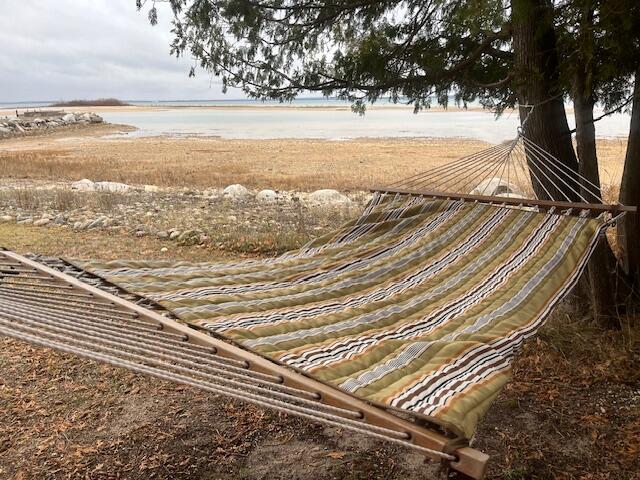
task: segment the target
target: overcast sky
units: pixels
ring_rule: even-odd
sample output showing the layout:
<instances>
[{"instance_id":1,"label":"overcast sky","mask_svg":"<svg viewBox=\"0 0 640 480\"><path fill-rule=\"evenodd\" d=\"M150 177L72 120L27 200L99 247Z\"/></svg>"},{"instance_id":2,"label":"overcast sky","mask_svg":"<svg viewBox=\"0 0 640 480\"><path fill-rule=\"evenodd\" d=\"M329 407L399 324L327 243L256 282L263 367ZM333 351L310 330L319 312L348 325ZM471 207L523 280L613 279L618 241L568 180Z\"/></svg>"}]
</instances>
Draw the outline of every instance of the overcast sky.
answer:
<instances>
[{"instance_id":1,"label":"overcast sky","mask_svg":"<svg viewBox=\"0 0 640 480\"><path fill-rule=\"evenodd\" d=\"M195 78L188 78L188 72L192 62L190 58L177 59L169 55L171 13L167 6L159 4L160 18L157 26L149 25L145 12L137 12L134 0L0 0L0 103L23 101L86 99L104 97L136 100L231 99L243 98L243 94L237 90L222 94L220 81L200 70Z\"/></svg>"}]
</instances>

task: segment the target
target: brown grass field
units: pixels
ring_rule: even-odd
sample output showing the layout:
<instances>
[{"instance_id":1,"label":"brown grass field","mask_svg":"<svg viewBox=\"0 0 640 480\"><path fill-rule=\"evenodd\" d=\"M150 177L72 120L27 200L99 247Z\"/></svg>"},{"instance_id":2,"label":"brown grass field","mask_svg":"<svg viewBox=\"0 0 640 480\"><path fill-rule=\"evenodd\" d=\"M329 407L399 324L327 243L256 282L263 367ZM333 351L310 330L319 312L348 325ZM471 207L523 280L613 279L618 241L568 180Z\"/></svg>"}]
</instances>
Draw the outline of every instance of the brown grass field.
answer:
<instances>
[{"instance_id":1,"label":"brown grass field","mask_svg":"<svg viewBox=\"0 0 640 480\"><path fill-rule=\"evenodd\" d=\"M423 463L419 455L386 444L193 390L7 339L0 339L0 479L248 479L351 480L439 478L436 465ZM633 318L621 318L621 331L604 331L590 325L588 318L571 307L571 300L558 308L535 340L529 341L516 360L513 381L503 391L482 422L473 445L492 456L489 478L501 480L640 480L640 330ZM400 178L431 164L463 155L487 146L480 142L460 140L360 140L340 142L289 140L251 141L208 139L101 139L95 137L114 130L105 126L74 132L9 140L0 143L0 178L72 180L83 178L169 186L218 187L237 182L252 187L306 190L318 188L359 189ZM34 252L55 256L105 258L167 258L160 250L167 242L150 237L137 238L123 232L81 231L0 223L0 245L21 253ZM205 261L249 255L243 247L220 249L214 245L184 246L172 244L169 254L177 260ZM625 141L600 141L603 180L614 194L621 169ZM271 244L254 251L270 252ZM268 242L262 236L253 243Z\"/></svg>"},{"instance_id":2,"label":"brown grass field","mask_svg":"<svg viewBox=\"0 0 640 480\"><path fill-rule=\"evenodd\" d=\"M0 150L0 177L76 180L83 178L138 184L200 188L221 187L238 182L248 187L306 191L321 188L334 188L340 190L364 190L407 177L433 166L443 164L487 147L485 142L461 139L360 139L348 141L304 140L237 140L210 138L173 138L165 137L104 139L96 136L118 128L111 126L84 129L71 137L63 131L46 136L20 138L4 141ZM625 139L608 139L599 141L599 156L601 167L601 178L606 190L620 182L626 145Z\"/></svg>"}]
</instances>

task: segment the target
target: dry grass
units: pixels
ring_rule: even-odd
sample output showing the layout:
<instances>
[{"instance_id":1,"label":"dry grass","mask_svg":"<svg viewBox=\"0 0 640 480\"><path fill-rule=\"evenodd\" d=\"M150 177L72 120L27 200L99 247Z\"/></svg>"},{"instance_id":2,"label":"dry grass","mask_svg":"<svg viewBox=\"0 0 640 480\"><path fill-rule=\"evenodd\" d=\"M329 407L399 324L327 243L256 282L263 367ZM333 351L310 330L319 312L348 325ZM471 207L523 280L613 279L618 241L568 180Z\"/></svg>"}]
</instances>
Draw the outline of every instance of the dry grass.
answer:
<instances>
[{"instance_id":1,"label":"dry grass","mask_svg":"<svg viewBox=\"0 0 640 480\"><path fill-rule=\"evenodd\" d=\"M4 177L76 180L82 178L115 181L133 184L154 184L164 186L186 186L194 188L222 187L236 182L249 187L262 188L310 190L329 187L345 190L364 189L402 179L436 165L445 163L487 147L485 142L456 139L361 139L349 141L302 140L238 140L207 138L174 139L165 137L109 140L83 136L72 138L19 139L2 143L5 148L0 154L0 171ZM599 140L599 151L602 182L607 190L620 182L626 145L625 140Z\"/></svg>"},{"instance_id":2,"label":"dry grass","mask_svg":"<svg viewBox=\"0 0 640 480\"><path fill-rule=\"evenodd\" d=\"M17 142L5 145L11 150L0 153L0 169L5 177L61 179L74 180L81 178L116 181L135 184L153 184L165 186L218 187L240 182L247 187L307 190L331 187L345 190L360 189L387 183L423 170L430 165L453 160L458 157L481 149L487 145L478 141L450 140L360 140L343 142L315 140L242 140L157 138L105 140L81 138L76 142Z\"/></svg>"},{"instance_id":3,"label":"dry grass","mask_svg":"<svg viewBox=\"0 0 640 480\"><path fill-rule=\"evenodd\" d=\"M43 255L73 258L89 258L116 259L126 257L134 258L167 259L198 261L214 261L221 258L230 257L228 253L212 247L190 246L184 246L149 237L138 238L116 232L100 231L91 231L79 232L66 228L59 228L49 229L12 224L0 224L0 246L21 253L36 252ZM169 252L161 252L162 247L170 247Z\"/></svg>"}]
</instances>

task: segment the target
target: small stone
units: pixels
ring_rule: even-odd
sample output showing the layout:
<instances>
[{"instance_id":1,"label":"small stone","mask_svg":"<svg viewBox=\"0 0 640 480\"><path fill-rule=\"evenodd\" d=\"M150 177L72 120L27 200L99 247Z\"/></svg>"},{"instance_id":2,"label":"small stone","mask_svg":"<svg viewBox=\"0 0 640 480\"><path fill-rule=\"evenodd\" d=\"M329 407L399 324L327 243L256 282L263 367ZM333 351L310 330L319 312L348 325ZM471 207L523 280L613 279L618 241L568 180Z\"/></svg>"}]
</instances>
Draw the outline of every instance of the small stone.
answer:
<instances>
[{"instance_id":1,"label":"small stone","mask_svg":"<svg viewBox=\"0 0 640 480\"><path fill-rule=\"evenodd\" d=\"M135 236L139 238L142 237L144 237L146 234L146 232L141 230L139 230L135 232Z\"/></svg>"},{"instance_id":2,"label":"small stone","mask_svg":"<svg viewBox=\"0 0 640 480\"><path fill-rule=\"evenodd\" d=\"M160 252L164 253L168 251L168 248L166 247L162 247L160 250Z\"/></svg>"},{"instance_id":3,"label":"small stone","mask_svg":"<svg viewBox=\"0 0 640 480\"><path fill-rule=\"evenodd\" d=\"M102 226L103 222L107 218L103 216L88 222L86 226L84 227L87 229L91 229L96 228Z\"/></svg>"},{"instance_id":4,"label":"small stone","mask_svg":"<svg viewBox=\"0 0 640 480\"><path fill-rule=\"evenodd\" d=\"M159 231L156 233L156 237L160 239L165 239L169 238L169 233L165 231Z\"/></svg>"},{"instance_id":5,"label":"small stone","mask_svg":"<svg viewBox=\"0 0 640 480\"><path fill-rule=\"evenodd\" d=\"M144 191L148 193L156 193L160 191L160 189L158 186L154 185L145 185L144 187Z\"/></svg>"},{"instance_id":6,"label":"small stone","mask_svg":"<svg viewBox=\"0 0 640 480\"><path fill-rule=\"evenodd\" d=\"M199 242L200 236L200 232L193 230L185 230L178 238L178 243L184 245L194 245Z\"/></svg>"},{"instance_id":7,"label":"small stone","mask_svg":"<svg viewBox=\"0 0 640 480\"><path fill-rule=\"evenodd\" d=\"M71 184L71 188L75 190L84 191L94 191L96 188L94 182L88 179L82 179Z\"/></svg>"},{"instance_id":8,"label":"small stone","mask_svg":"<svg viewBox=\"0 0 640 480\"><path fill-rule=\"evenodd\" d=\"M0 222L11 222L15 220L13 216L7 215L3 215L5 216L0 216Z\"/></svg>"},{"instance_id":9,"label":"small stone","mask_svg":"<svg viewBox=\"0 0 640 480\"><path fill-rule=\"evenodd\" d=\"M243 186L239 184L234 184L227 187L223 190L223 196L230 199L235 200L240 200L244 199L250 195L249 191Z\"/></svg>"},{"instance_id":10,"label":"small stone","mask_svg":"<svg viewBox=\"0 0 640 480\"><path fill-rule=\"evenodd\" d=\"M36 226L44 226L50 223L51 220L48 218L43 218L33 222L33 225Z\"/></svg>"},{"instance_id":11,"label":"small stone","mask_svg":"<svg viewBox=\"0 0 640 480\"><path fill-rule=\"evenodd\" d=\"M95 189L101 191L105 191L113 193L120 193L127 192L130 188L130 186L126 184L117 182L112 182L105 181L101 182L95 182Z\"/></svg>"},{"instance_id":12,"label":"small stone","mask_svg":"<svg viewBox=\"0 0 640 480\"><path fill-rule=\"evenodd\" d=\"M322 189L314 192L309 195L309 202L322 205L333 204L342 204L350 202L349 198L335 190L329 189Z\"/></svg>"},{"instance_id":13,"label":"small stone","mask_svg":"<svg viewBox=\"0 0 640 480\"><path fill-rule=\"evenodd\" d=\"M172 240L176 239L177 238L181 235L181 232L178 230L172 230L169 236L169 239Z\"/></svg>"},{"instance_id":14,"label":"small stone","mask_svg":"<svg viewBox=\"0 0 640 480\"><path fill-rule=\"evenodd\" d=\"M278 198L278 194L273 190L267 189L263 190L262 190L256 194L256 200L263 203L271 203L276 202Z\"/></svg>"}]
</instances>

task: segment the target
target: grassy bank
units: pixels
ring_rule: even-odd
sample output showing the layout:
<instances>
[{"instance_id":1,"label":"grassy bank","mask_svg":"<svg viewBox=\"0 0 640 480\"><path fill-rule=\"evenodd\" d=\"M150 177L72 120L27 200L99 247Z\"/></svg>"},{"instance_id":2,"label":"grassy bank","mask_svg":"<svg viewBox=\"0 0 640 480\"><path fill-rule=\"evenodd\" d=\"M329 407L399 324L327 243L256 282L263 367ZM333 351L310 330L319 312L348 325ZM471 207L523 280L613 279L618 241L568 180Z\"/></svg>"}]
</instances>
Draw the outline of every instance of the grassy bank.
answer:
<instances>
[{"instance_id":1,"label":"grassy bank","mask_svg":"<svg viewBox=\"0 0 640 480\"><path fill-rule=\"evenodd\" d=\"M72 138L23 139L2 142L0 154L0 171L4 177L77 180L83 178L138 184L153 184L163 186L183 186L193 188L223 187L237 182L249 187L294 190L312 190L320 188L332 188L344 190L365 189L392 182L483 149L488 145L478 141L459 139L361 139L349 141L302 140L241 140L206 138L175 139L166 137L129 139L125 138L101 139L89 134ZM626 140L600 140L598 144L602 183L606 186L619 184L626 145Z\"/></svg>"}]
</instances>

